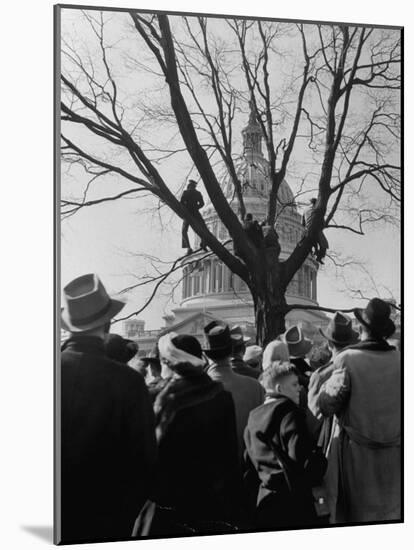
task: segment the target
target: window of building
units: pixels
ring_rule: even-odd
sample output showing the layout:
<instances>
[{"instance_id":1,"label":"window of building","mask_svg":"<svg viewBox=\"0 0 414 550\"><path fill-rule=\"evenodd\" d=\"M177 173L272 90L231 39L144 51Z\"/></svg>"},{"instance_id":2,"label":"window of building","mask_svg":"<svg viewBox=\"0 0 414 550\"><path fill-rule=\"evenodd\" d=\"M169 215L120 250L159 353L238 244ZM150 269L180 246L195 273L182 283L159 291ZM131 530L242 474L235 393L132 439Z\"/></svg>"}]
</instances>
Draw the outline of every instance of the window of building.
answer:
<instances>
[{"instance_id":1,"label":"window of building","mask_svg":"<svg viewBox=\"0 0 414 550\"><path fill-rule=\"evenodd\" d=\"M212 261L211 263L211 267L210 286L210 292L213 292L213 294L216 290L216 267L217 263L216 261Z\"/></svg>"},{"instance_id":2,"label":"window of building","mask_svg":"<svg viewBox=\"0 0 414 550\"><path fill-rule=\"evenodd\" d=\"M298 292L301 296L305 295L305 294L304 273L302 268L301 267L297 273L298 283Z\"/></svg>"},{"instance_id":3,"label":"window of building","mask_svg":"<svg viewBox=\"0 0 414 550\"><path fill-rule=\"evenodd\" d=\"M217 292L222 292L223 289L222 284L222 265L223 264L219 263L217 265L216 277L217 275L217 282L216 286Z\"/></svg>"},{"instance_id":4,"label":"window of building","mask_svg":"<svg viewBox=\"0 0 414 550\"><path fill-rule=\"evenodd\" d=\"M193 294L196 295L200 293L200 276L197 272L193 277L193 283L194 287Z\"/></svg>"}]
</instances>

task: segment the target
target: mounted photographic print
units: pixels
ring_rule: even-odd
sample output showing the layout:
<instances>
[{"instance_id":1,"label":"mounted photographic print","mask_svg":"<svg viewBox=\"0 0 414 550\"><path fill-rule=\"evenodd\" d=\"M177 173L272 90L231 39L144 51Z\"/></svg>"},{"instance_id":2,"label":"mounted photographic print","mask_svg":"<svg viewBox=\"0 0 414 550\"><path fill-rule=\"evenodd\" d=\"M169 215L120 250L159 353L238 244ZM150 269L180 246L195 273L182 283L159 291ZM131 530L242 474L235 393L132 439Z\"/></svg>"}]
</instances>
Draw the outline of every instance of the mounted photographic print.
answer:
<instances>
[{"instance_id":1,"label":"mounted photographic print","mask_svg":"<svg viewBox=\"0 0 414 550\"><path fill-rule=\"evenodd\" d=\"M56 266L57 326L55 389L55 543L64 544L302 529L403 521L400 346L401 338L401 122L402 28L329 22L294 21L237 16L64 5L55 6L56 196L61 208L56 215Z\"/></svg>"}]
</instances>

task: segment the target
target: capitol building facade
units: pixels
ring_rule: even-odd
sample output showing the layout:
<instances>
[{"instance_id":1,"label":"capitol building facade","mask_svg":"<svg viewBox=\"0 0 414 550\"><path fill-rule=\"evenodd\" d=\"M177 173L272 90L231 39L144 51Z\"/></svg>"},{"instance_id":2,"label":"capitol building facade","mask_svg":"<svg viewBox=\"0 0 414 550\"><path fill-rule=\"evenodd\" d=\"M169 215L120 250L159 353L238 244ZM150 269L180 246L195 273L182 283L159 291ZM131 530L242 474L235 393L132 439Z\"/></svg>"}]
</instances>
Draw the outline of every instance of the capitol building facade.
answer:
<instances>
[{"instance_id":1,"label":"capitol building facade","mask_svg":"<svg viewBox=\"0 0 414 550\"><path fill-rule=\"evenodd\" d=\"M161 334L172 330L193 335L204 341L203 327L212 319L220 319L231 325L238 324L254 341L255 333L253 301L247 285L215 256L203 251L191 255L183 260L182 296L180 306L164 317L165 325L158 331L145 331L143 321L137 320L124 321L124 336L136 340L140 347L139 356L145 355ZM254 219L260 222L266 219L268 198L270 190L269 165L262 151L262 133L259 125L251 112L247 126L242 130L243 142L243 154L241 159L236 165L237 173L242 185L246 211L252 214ZM277 197L275 228L278 234L281 248L280 259L282 261L290 255L303 233L302 216L298 211L294 195L287 182L283 181ZM288 303L308 305L317 305L317 277L319 265L310 255L295 275L288 287L286 297ZM286 320L286 327L299 324L307 336L315 341L320 341L319 327L325 327L329 319L322 312L296 309L288 313ZM223 223L218 217L212 203L208 202L201 213L209 229L229 250L233 250L232 242ZM234 196L233 184L228 176L223 178L222 185L225 195L236 214L239 209L238 201ZM196 234L193 248L199 248L200 240Z\"/></svg>"}]
</instances>

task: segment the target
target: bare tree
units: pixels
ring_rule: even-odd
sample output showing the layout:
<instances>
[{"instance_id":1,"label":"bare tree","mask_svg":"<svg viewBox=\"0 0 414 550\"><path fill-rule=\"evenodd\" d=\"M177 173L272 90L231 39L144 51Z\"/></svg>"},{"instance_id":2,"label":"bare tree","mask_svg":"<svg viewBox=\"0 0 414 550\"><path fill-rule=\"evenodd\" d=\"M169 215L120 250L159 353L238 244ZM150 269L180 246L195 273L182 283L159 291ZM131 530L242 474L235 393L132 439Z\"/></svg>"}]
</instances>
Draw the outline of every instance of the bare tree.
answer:
<instances>
[{"instance_id":1,"label":"bare tree","mask_svg":"<svg viewBox=\"0 0 414 550\"><path fill-rule=\"evenodd\" d=\"M133 82L138 86L143 75L150 74L160 102L131 101L132 91L122 91L125 75L111 64L111 55L119 55L120 45L107 35L104 13L91 11L84 14L94 34L100 55L100 63L65 40L62 79L62 154L65 162L80 164L91 174L90 182L103 175L116 174L120 181L131 183L132 187L97 200L87 200L87 189L81 201L66 200L62 203L64 215L71 215L80 208L127 195L151 194L189 224L215 255L248 285L254 304L258 341L263 344L283 331L285 314L301 305L286 303L286 290L289 283L310 253L320 231L326 229L350 231L363 235L365 224L398 219L400 195L399 141L400 30L332 25L299 25L231 19L219 21L226 34L216 33L209 18L142 14L133 10L125 14L135 34L132 38L141 55L127 51L123 57ZM244 191L236 166L235 127L249 105L255 121L259 124L267 155L270 186L267 201L267 222L273 229L281 204L280 191L287 173L294 169L296 152L305 150L316 166L310 179L317 200L310 225L288 258L281 260L279 247L257 247L245 236L240 220L245 216ZM187 154L199 175L211 202L238 253L214 236L205 223L187 212L160 171L163 160L175 154ZM175 145L166 147L146 140L144 128L155 120L179 131ZM295 46L300 55L292 64L293 74L285 77L286 87L276 88L274 81L286 41ZM222 188L219 166L225 167L238 207L237 213ZM90 140L70 133L75 125L81 127L96 140L93 147Z\"/></svg>"}]
</instances>

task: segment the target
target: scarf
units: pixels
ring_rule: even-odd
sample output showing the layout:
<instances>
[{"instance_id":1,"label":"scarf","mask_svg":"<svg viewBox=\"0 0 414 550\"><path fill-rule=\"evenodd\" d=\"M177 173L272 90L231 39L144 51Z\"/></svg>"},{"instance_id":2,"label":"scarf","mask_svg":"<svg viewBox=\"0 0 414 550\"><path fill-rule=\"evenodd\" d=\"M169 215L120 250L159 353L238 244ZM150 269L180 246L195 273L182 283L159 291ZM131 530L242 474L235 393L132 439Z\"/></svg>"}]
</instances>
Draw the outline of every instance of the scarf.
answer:
<instances>
[{"instance_id":1,"label":"scarf","mask_svg":"<svg viewBox=\"0 0 414 550\"><path fill-rule=\"evenodd\" d=\"M158 443L163 439L179 411L198 405L213 398L223 391L222 384L214 381L206 374L202 371L198 371L189 376L179 378L174 376L166 380L165 385L155 398L154 407L156 426L156 436Z\"/></svg>"}]
</instances>

